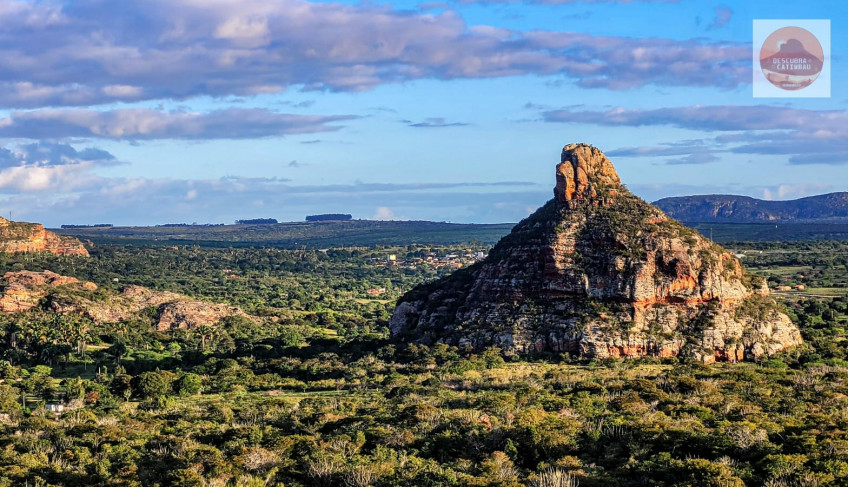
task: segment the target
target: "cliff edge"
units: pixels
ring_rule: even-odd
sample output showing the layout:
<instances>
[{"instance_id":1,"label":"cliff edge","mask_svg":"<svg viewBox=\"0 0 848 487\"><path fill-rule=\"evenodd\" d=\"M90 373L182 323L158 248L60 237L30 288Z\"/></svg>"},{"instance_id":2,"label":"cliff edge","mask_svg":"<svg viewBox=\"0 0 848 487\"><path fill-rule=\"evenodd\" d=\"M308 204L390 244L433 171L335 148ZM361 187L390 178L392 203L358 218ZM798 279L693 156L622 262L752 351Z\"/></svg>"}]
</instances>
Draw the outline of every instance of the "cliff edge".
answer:
<instances>
[{"instance_id":1,"label":"cliff edge","mask_svg":"<svg viewBox=\"0 0 848 487\"><path fill-rule=\"evenodd\" d=\"M58 235L45 229L43 225L37 223L15 222L0 217L0 252L9 253L48 252L58 255L90 256L88 252L79 240L73 237Z\"/></svg>"}]
</instances>

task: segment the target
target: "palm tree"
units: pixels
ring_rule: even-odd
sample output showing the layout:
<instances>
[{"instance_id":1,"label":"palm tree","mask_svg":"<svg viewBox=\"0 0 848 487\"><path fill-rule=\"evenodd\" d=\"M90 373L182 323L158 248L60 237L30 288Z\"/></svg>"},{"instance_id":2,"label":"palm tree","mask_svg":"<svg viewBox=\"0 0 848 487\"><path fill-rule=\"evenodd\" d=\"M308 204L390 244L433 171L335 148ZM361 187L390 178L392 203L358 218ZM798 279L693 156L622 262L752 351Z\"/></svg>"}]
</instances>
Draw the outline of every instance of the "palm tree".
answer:
<instances>
[{"instance_id":1,"label":"palm tree","mask_svg":"<svg viewBox=\"0 0 848 487\"><path fill-rule=\"evenodd\" d=\"M201 325L196 328L196 331L200 337L201 341L201 351L205 351L207 338L211 341L214 335L215 331L214 327L207 325Z\"/></svg>"},{"instance_id":2,"label":"palm tree","mask_svg":"<svg viewBox=\"0 0 848 487\"><path fill-rule=\"evenodd\" d=\"M108 349L107 352L113 356L114 358L115 365L120 365L121 359L126 354L128 350L124 342L120 340L116 340Z\"/></svg>"},{"instance_id":3,"label":"palm tree","mask_svg":"<svg viewBox=\"0 0 848 487\"><path fill-rule=\"evenodd\" d=\"M42 348L40 355L40 361L48 365L52 366L56 357L60 355L60 351L58 347L52 344L46 346Z\"/></svg>"}]
</instances>

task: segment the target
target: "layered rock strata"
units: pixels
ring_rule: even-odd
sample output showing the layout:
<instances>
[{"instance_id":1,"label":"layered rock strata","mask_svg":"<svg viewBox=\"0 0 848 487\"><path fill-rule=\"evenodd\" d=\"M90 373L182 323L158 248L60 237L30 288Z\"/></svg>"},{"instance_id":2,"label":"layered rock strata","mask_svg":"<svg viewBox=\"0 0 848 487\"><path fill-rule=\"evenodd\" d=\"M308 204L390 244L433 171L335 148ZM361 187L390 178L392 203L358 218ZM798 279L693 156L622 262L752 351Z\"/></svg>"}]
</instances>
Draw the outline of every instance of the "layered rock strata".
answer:
<instances>
[{"instance_id":1,"label":"layered rock strata","mask_svg":"<svg viewBox=\"0 0 848 487\"><path fill-rule=\"evenodd\" d=\"M665 215L662 211L631 194L622 184L611 162L599 149L583 144L566 145L556 172L555 197L518 225L493 248L486 260L432 283L417 287L401 298L390 322L391 334L399 340L426 343L442 342L474 349L497 346L509 353L568 352L585 357L672 357L684 354L706 362L749 359L776 352L801 343L800 332L770 297L763 281L747 274L734 255Z\"/></svg>"},{"instance_id":2,"label":"layered rock strata","mask_svg":"<svg viewBox=\"0 0 848 487\"><path fill-rule=\"evenodd\" d=\"M12 222L4 218L0 218L0 252L9 253L48 252L58 255L90 256L88 252L79 240L73 237L58 235L45 229L43 225L35 223Z\"/></svg>"}]
</instances>

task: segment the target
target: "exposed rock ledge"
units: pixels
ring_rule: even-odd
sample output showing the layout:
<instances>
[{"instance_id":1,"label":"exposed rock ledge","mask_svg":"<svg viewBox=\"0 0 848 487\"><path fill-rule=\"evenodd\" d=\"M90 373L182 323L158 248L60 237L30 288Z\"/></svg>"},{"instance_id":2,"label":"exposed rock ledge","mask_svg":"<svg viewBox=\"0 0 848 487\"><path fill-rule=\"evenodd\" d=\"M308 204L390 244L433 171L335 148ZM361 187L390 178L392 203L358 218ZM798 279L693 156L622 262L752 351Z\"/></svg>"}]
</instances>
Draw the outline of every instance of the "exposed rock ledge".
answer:
<instances>
[{"instance_id":1,"label":"exposed rock ledge","mask_svg":"<svg viewBox=\"0 0 848 487\"><path fill-rule=\"evenodd\" d=\"M253 319L239 308L224 304L195 300L180 294L153 290L140 286L124 286L119 293L95 297L91 294L98 289L96 284L57 274L50 271L37 272L29 271L7 272L0 280L0 312L9 313L24 312L40 306L59 313L82 313L96 321L106 323L123 321L146 309L156 308L155 326L158 331L168 331L178 329L194 329L203 325L214 325L225 317L242 316Z\"/></svg>"}]
</instances>

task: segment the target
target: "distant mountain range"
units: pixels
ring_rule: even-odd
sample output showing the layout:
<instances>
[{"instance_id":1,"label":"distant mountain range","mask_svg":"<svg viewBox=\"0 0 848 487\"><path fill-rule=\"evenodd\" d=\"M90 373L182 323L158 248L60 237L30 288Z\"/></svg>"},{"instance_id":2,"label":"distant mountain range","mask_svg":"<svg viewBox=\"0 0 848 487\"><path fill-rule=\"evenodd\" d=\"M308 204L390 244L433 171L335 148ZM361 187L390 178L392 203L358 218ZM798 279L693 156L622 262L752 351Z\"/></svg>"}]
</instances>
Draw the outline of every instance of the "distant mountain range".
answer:
<instances>
[{"instance_id":1,"label":"distant mountain range","mask_svg":"<svg viewBox=\"0 0 848 487\"><path fill-rule=\"evenodd\" d=\"M653 203L675 219L687 222L748 223L768 222L781 223L826 223L848 223L848 192L837 192L792 200L780 201L762 200L746 196L730 195L704 195L664 198Z\"/></svg>"}]
</instances>

